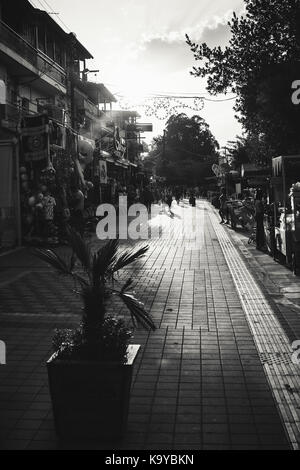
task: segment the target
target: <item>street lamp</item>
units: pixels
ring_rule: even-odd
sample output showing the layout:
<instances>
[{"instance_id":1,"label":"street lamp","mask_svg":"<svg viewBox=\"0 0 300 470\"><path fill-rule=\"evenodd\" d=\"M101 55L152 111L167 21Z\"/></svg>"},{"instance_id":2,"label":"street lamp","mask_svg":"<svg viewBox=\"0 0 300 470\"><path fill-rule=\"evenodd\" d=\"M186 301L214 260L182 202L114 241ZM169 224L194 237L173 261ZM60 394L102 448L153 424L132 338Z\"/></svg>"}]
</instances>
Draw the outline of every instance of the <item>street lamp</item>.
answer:
<instances>
[{"instance_id":1,"label":"street lamp","mask_svg":"<svg viewBox=\"0 0 300 470\"><path fill-rule=\"evenodd\" d=\"M87 81L87 74L90 73L97 73L101 71L99 70L90 70L86 68L82 70L82 77L83 81Z\"/></svg>"}]
</instances>

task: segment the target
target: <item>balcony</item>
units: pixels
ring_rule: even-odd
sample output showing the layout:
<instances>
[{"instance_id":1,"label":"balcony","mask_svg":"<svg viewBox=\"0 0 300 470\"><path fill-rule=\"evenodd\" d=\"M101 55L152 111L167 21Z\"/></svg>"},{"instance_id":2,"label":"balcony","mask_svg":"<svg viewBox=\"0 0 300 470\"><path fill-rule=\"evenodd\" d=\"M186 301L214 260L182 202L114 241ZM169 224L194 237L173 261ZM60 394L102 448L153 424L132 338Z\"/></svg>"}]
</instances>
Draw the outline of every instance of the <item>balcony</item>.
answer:
<instances>
[{"instance_id":1,"label":"balcony","mask_svg":"<svg viewBox=\"0 0 300 470\"><path fill-rule=\"evenodd\" d=\"M49 104L45 105L38 105L37 110L40 113L45 113L48 115L49 119L53 119L58 122L62 123L66 122L65 121L66 110L52 104Z\"/></svg>"},{"instance_id":2,"label":"balcony","mask_svg":"<svg viewBox=\"0 0 300 470\"><path fill-rule=\"evenodd\" d=\"M15 103L11 103L7 102L6 104L0 105L0 127L8 129L12 131L16 131L17 126L20 122L21 118L29 114L35 114L34 112L30 112L26 109Z\"/></svg>"},{"instance_id":3,"label":"balcony","mask_svg":"<svg viewBox=\"0 0 300 470\"><path fill-rule=\"evenodd\" d=\"M88 99L84 99L83 105L83 109L84 109L86 113L94 117L98 117L99 115L99 110L97 106L89 100Z\"/></svg>"},{"instance_id":4,"label":"balcony","mask_svg":"<svg viewBox=\"0 0 300 470\"><path fill-rule=\"evenodd\" d=\"M27 68L44 80L51 79L58 84L65 87L66 83L66 73L63 68L62 68L42 52L35 48L7 25L0 21L0 51L15 61L20 65L26 68L27 63L31 65Z\"/></svg>"},{"instance_id":5,"label":"balcony","mask_svg":"<svg viewBox=\"0 0 300 470\"><path fill-rule=\"evenodd\" d=\"M75 94L75 101L78 112L90 118L91 119L96 119L100 116L100 112L98 108L93 102L81 95L79 95L78 90Z\"/></svg>"}]
</instances>

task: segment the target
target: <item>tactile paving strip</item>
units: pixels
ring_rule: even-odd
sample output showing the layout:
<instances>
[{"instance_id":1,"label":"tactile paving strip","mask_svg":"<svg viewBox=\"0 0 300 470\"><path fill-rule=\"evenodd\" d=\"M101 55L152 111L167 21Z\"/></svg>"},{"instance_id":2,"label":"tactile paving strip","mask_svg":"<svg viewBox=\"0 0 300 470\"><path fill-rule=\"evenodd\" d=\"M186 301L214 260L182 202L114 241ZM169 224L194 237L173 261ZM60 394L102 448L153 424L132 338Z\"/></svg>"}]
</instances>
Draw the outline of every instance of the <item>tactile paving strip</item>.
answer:
<instances>
[{"instance_id":1,"label":"tactile paving strip","mask_svg":"<svg viewBox=\"0 0 300 470\"><path fill-rule=\"evenodd\" d=\"M273 352L271 353L260 353L259 355L261 360L263 364L267 364L271 366L271 365L276 364L282 365L283 364L290 364L291 360L291 353Z\"/></svg>"},{"instance_id":2,"label":"tactile paving strip","mask_svg":"<svg viewBox=\"0 0 300 470\"><path fill-rule=\"evenodd\" d=\"M293 364L292 359L293 351L288 338L264 295L233 244L225 229L220 225L216 214L210 212L211 222L214 228L235 284L259 353L265 372L270 384L275 399L292 446L296 450L300 448L300 364Z\"/></svg>"}]
</instances>

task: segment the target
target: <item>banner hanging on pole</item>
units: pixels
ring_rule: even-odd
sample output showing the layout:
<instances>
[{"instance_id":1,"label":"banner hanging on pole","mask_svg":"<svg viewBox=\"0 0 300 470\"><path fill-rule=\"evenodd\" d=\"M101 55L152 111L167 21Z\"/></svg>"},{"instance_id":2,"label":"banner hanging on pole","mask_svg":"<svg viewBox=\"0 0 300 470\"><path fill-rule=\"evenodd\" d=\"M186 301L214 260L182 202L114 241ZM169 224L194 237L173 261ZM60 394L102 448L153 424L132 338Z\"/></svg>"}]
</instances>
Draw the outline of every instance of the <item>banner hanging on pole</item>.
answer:
<instances>
[{"instance_id":1,"label":"banner hanging on pole","mask_svg":"<svg viewBox=\"0 0 300 470\"><path fill-rule=\"evenodd\" d=\"M103 160L100 160L99 164L100 170L100 184L107 184L107 162Z\"/></svg>"}]
</instances>

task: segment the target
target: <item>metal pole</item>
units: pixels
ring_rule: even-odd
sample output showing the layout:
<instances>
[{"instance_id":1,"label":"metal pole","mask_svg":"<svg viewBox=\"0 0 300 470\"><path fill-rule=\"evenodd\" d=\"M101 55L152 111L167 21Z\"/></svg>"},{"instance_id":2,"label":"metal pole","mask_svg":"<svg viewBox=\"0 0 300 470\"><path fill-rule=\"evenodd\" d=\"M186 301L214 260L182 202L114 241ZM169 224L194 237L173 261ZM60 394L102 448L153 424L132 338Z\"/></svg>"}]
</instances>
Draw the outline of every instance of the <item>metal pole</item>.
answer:
<instances>
[{"instance_id":1,"label":"metal pole","mask_svg":"<svg viewBox=\"0 0 300 470\"><path fill-rule=\"evenodd\" d=\"M101 180L101 169L100 167L99 180L99 195L100 205L102 202L102 197ZM101 147L102 149L101 140L101 128L100 126L100 131L99 146L100 160L98 161L101 161Z\"/></svg>"},{"instance_id":2,"label":"metal pole","mask_svg":"<svg viewBox=\"0 0 300 470\"><path fill-rule=\"evenodd\" d=\"M20 190L20 186L19 157L19 146L18 141L15 145L15 149L16 167L16 174L17 192L16 190L17 196L17 239L18 245L20 248L21 244L22 237L21 224L21 201Z\"/></svg>"},{"instance_id":3,"label":"metal pole","mask_svg":"<svg viewBox=\"0 0 300 470\"><path fill-rule=\"evenodd\" d=\"M165 162L165 140L166 130L164 130L163 133L163 159Z\"/></svg>"}]
</instances>

